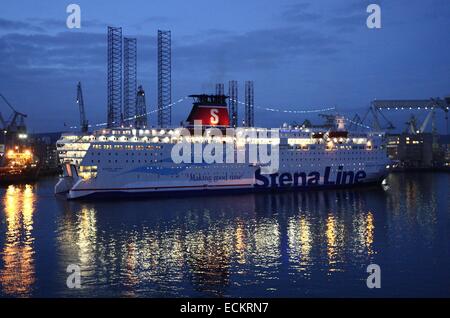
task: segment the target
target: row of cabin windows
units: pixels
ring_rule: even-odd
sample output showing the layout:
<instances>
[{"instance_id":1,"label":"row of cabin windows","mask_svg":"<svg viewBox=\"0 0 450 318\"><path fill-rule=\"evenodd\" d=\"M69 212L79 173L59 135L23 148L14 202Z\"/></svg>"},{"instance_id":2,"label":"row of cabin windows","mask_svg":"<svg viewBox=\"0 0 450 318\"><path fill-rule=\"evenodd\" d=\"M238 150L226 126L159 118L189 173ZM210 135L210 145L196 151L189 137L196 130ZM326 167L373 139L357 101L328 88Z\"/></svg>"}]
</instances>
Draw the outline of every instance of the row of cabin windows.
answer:
<instances>
[{"instance_id":1,"label":"row of cabin windows","mask_svg":"<svg viewBox=\"0 0 450 318\"><path fill-rule=\"evenodd\" d=\"M158 160L156 159L154 160L142 160L143 163L162 162L162 160ZM112 163L112 162L116 163L120 162L117 160L108 160L108 163ZM133 163L136 161L134 160L126 160L123 162L128 163L130 162ZM100 163L101 163L101 160L98 160L95 162ZM139 163L141 163L141 160L137 160L136 162ZM91 160L91 163L94 163L95 161L96 160Z\"/></svg>"},{"instance_id":2,"label":"row of cabin windows","mask_svg":"<svg viewBox=\"0 0 450 318\"><path fill-rule=\"evenodd\" d=\"M340 162L354 160L352 157L352 159L346 158L348 159L345 159L332 158L328 160L334 161L338 161ZM153 160L142 160L142 164L143 163L162 162L162 160L158 160L157 159ZM359 158L359 160L376 160L376 158L372 158ZM304 161L320 161L320 159L316 159L315 158L311 159L305 159ZM135 163L135 160L126 160L123 162L128 163ZM113 163L111 162L118 163L118 160L108 160L108 163ZM282 162L290 161L288 160L290 159L282 159ZM137 163L141 163L141 160L136 160ZM101 160L97 160L97 163L101 163ZM94 163L94 160L91 160L91 163ZM198 167L192 166L195 168L200 168ZM295 160L290 160L292 162ZM302 158L300 161L303 161ZM187 167L190 168L192 167Z\"/></svg>"},{"instance_id":3,"label":"row of cabin windows","mask_svg":"<svg viewBox=\"0 0 450 318\"><path fill-rule=\"evenodd\" d=\"M327 158L327 160L336 161L345 161L364 160L375 160L380 158L372 157L366 157L364 158L360 157L358 158ZM295 159L286 159L282 158L281 161L288 162L286 161L296 162L301 161L299 162L306 161L320 161L324 159L322 158L313 158Z\"/></svg>"},{"instance_id":4,"label":"row of cabin windows","mask_svg":"<svg viewBox=\"0 0 450 318\"><path fill-rule=\"evenodd\" d=\"M334 146L333 149L337 150L342 149L363 150L367 149L365 145L360 145L358 146ZM305 145L307 146L293 145L295 146L290 146L290 148L300 150L314 150L318 148L314 145ZM376 146L373 146L373 149L378 149L378 146L374 145ZM328 149L328 147L322 147L322 149ZM369 146L368 149L371 149Z\"/></svg>"},{"instance_id":5,"label":"row of cabin windows","mask_svg":"<svg viewBox=\"0 0 450 318\"><path fill-rule=\"evenodd\" d=\"M97 144L92 146L93 149L106 149L125 150L148 150L161 149L165 146L143 145L110 145L112 144L100 145Z\"/></svg>"},{"instance_id":6,"label":"row of cabin windows","mask_svg":"<svg viewBox=\"0 0 450 318\"><path fill-rule=\"evenodd\" d=\"M162 156L164 154L162 153L150 153L150 156L158 156L158 155ZM100 153L97 153L98 157L99 156L103 153L98 152ZM136 154L133 152L132 151L131 156L133 156ZM92 153L90 154L94 156L95 154L94 152L90 152ZM110 156L113 154L111 152L107 154ZM128 152L124 154L127 156L130 154ZM137 153L137 156L141 156L141 153ZM117 156L119 155L116 151L115 155ZM147 156L147 153L144 153L144 156Z\"/></svg>"},{"instance_id":7,"label":"row of cabin windows","mask_svg":"<svg viewBox=\"0 0 450 318\"><path fill-rule=\"evenodd\" d=\"M304 164L303 167L326 167L330 165L328 164L316 164L312 163L310 164ZM340 164L331 164L332 167L337 167L342 166L347 167L352 165L347 165L339 163ZM353 163L353 166L364 166L367 164L363 163ZM289 165L283 164L284 165L280 165L284 168L293 168ZM302 167L302 165L296 165L296 167ZM351 168L347 168L347 169L351 169ZM353 169L357 169L355 168L353 168Z\"/></svg>"},{"instance_id":8,"label":"row of cabin windows","mask_svg":"<svg viewBox=\"0 0 450 318\"><path fill-rule=\"evenodd\" d=\"M128 163L136 163L134 162L141 163L147 163L158 162L162 162L162 160L158 160L157 159L153 160L126 160L123 162ZM204 167L202 166L189 166L185 168L188 169L204 169ZM220 165L216 165L212 164L208 166L211 168L215 168L213 167L221 168L221 166ZM108 160L108 163L117 163L120 161L116 160ZM96 163L101 163L101 160L91 160L91 163L98 162ZM185 167L179 166L173 166L170 168L178 168L180 169ZM233 169L242 169L242 167L230 167ZM163 168L167 168L165 167L155 167L155 169ZM77 161L76 161L77 163L79 162Z\"/></svg>"},{"instance_id":9,"label":"row of cabin windows","mask_svg":"<svg viewBox=\"0 0 450 318\"><path fill-rule=\"evenodd\" d=\"M335 154L337 153L329 152L317 152L313 151L305 154L306 153L300 153L291 151L286 153L289 154L292 156L296 155L299 156L303 157L309 155L319 155L323 156L325 154L330 154L330 155ZM341 151L336 154L341 155L349 155L354 154L359 155L368 153L365 151ZM379 154L383 154L383 152L379 152Z\"/></svg>"}]
</instances>

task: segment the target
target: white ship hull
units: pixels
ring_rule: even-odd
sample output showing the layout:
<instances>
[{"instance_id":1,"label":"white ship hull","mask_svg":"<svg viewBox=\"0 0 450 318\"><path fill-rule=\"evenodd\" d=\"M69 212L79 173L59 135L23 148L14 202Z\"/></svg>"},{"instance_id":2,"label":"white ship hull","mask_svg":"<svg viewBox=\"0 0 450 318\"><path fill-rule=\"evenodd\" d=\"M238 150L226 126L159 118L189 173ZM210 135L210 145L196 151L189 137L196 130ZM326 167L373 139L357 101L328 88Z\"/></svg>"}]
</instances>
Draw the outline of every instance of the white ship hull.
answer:
<instances>
[{"instance_id":1,"label":"white ship hull","mask_svg":"<svg viewBox=\"0 0 450 318\"><path fill-rule=\"evenodd\" d=\"M265 187L259 187L257 181L253 178L246 179L241 182L226 183L190 184L178 184L166 185L147 183L143 182L139 183L125 183L116 187L112 187L107 185L103 186L99 184L86 183L81 180L68 191L67 199L90 198L116 198L150 196L157 197L168 196L178 194L190 195L199 194L204 195L222 193L240 193L270 191L305 191L310 190L340 188L357 187L372 184L380 184L387 174L386 172L381 172L368 175L365 180L355 184L326 184L323 179L316 185L304 185L299 186L289 185L280 186L280 185Z\"/></svg>"}]
</instances>

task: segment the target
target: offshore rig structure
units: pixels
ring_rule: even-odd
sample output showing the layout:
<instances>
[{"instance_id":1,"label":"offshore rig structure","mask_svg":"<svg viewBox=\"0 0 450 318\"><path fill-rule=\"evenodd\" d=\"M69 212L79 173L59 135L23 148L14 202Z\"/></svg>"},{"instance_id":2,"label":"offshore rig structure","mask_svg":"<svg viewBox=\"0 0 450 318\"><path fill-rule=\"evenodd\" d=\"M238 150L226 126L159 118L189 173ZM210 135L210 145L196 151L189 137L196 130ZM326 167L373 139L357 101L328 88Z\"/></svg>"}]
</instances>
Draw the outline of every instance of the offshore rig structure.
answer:
<instances>
[{"instance_id":1,"label":"offshore rig structure","mask_svg":"<svg viewBox=\"0 0 450 318\"><path fill-rule=\"evenodd\" d=\"M145 102L145 93L143 87L137 85L137 39L124 36L121 27L108 26L107 31L107 119L106 128L129 127L144 129L148 126L147 110ZM157 127L166 128L172 126L172 73L171 30L157 30ZM241 124L238 119L238 82L231 79L228 83L228 90L229 102L228 109L231 126L236 127L241 125L248 127L254 127L254 81L245 81L245 114ZM225 95L224 83L217 83L215 89L215 95ZM86 127L81 118L80 128ZM80 116L82 116L82 111L80 107Z\"/></svg>"}]
</instances>

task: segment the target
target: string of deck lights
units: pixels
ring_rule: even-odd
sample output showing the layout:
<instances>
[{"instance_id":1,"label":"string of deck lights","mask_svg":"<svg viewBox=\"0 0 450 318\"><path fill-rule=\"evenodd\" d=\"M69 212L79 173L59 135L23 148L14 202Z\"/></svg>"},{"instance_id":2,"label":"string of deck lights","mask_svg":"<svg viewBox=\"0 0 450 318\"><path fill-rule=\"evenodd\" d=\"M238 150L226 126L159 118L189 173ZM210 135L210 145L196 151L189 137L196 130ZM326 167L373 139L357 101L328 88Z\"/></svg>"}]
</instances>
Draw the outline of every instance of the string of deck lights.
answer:
<instances>
[{"instance_id":1,"label":"string of deck lights","mask_svg":"<svg viewBox=\"0 0 450 318\"><path fill-rule=\"evenodd\" d=\"M336 107L330 107L318 109L304 110L290 110L275 108L264 107L255 105L254 108L261 109L266 111L277 112L289 113L298 114L317 113L329 111L336 110ZM185 96L172 103L161 108L162 109L166 109L174 106L184 101L189 98L189 96ZM345 119L359 126L366 128L370 128L370 127L353 121L345 117ZM92 125L89 125L89 127L100 127L105 126L108 124L105 122L96 124ZM138 115L125 119L125 121L135 119L144 115ZM150 115L159 111L159 109L154 109L154 110L147 112L146 115ZM80 126L70 126L69 129L78 129ZM237 100L236 102L240 104L245 105L245 103L241 101Z\"/></svg>"},{"instance_id":2,"label":"string of deck lights","mask_svg":"<svg viewBox=\"0 0 450 318\"><path fill-rule=\"evenodd\" d=\"M186 96L184 97L177 100L177 101L167 105L161 108L162 109L160 110L169 108L171 107L182 102L190 96ZM92 126L99 127L106 126L107 124L105 121L104 123L100 123L93 125L89 125L89 127L94 127ZM143 115L137 115L132 117L124 119L126 121L134 119L145 116ZM157 112L161 109L156 109L146 113L145 115L149 115ZM70 129L77 129L80 127L78 126L71 126Z\"/></svg>"},{"instance_id":3,"label":"string of deck lights","mask_svg":"<svg viewBox=\"0 0 450 318\"><path fill-rule=\"evenodd\" d=\"M344 117L345 120L351 123L356 125L367 129L371 129L371 127L363 124L361 123L356 122L346 117Z\"/></svg>"},{"instance_id":4,"label":"string of deck lights","mask_svg":"<svg viewBox=\"0 0 450 318\"><path fill-rule=\"evenodd\" d=\"M264 107L255 105L254 107L258 109L266 110L267 111L276 112L291 113L298 114L313 113L324 112L334 110L337 108L335 107L331 107L319 109L305 110L290 110L275 108ZM245 103L241 101L237 100L231 100L243 105L245 105Z\"/></svg>"},{"instance_id":5,"label":"string of deck lights","mask_svg":"<svg viewBox=\"0 0 450 318\"><path fill-rule=\"evenodd\" d=\"M324 112L329 111L336 110L336 107L331 107L319 109L307 110L287 110L272 108L257 106L254 107L260 109L274 112L295 113L299 114L312 113ZM367 129L371 129L371 127L354 121L346 117L344 117L345 120L356 125ZM237 103L244 105L245 105L245 103L241 101L237 100Z\"/></svg>"},{"instance_id":6,"label":"string of deck lights","mask_svg":"<svg viewBox=\"0 0 450 318\"><path fill-rule=\"evenodd\" d=\"M432 110L437 108L438 107L430 106L426 106L422 107L418 106L411 107L405 106L407 107L385 107L385 109L390 110L410 110L423 110L421 109L428 110ZM449 107L445 107L446 110L448 110L450 109Z\"/></svg>"}]
</instances>

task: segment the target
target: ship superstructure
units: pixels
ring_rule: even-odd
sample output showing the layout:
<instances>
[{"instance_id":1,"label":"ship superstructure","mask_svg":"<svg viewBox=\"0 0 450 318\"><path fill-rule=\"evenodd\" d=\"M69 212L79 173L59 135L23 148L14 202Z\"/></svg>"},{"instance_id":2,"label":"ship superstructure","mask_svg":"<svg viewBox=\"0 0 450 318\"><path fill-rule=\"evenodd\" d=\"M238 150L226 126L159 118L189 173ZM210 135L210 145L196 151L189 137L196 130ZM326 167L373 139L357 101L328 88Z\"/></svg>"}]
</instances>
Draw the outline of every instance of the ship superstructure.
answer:
<instances>
[{"instance_id":1,"label":"ship superstructure","mask_svg":"<svg viewBox=\"0 0 450 318\"><path fill-rule=\"evenodd\" d=\"M380 132L346 132L343 118L337 116L335 127L327 130L288 126L269 130L262 128L241 128L237 134L229 135L229 120L225 95L193 95L194 104L186 122L181 127L160 129L153 128L145 129L120 128L102 129L89 133L66 133L58 140L57 147L64 173L55 188L55 193L66 193L69 199L84 197L130 195L159 195L176 192L191 192L204 193L222 191L251 191L269 189L305 189L321 187L337 187L376 182L381 182L387 174L387 167L390 163L384 144L384 134ZM261 149L251 161L254 144L270 145L276 151L277 166L275 170L267 169L268 164L261 161ZM217 160L213 161L201 156L208 150ZM223 145L223 153L218 154L217 145ZM180 156L185 159L181 163L174 155ZM238 160L241 153L246 160ZM183 154L177 153L184 146ZM194 134L196 129L201 134Z\"/></svg>"}]
</instances>

